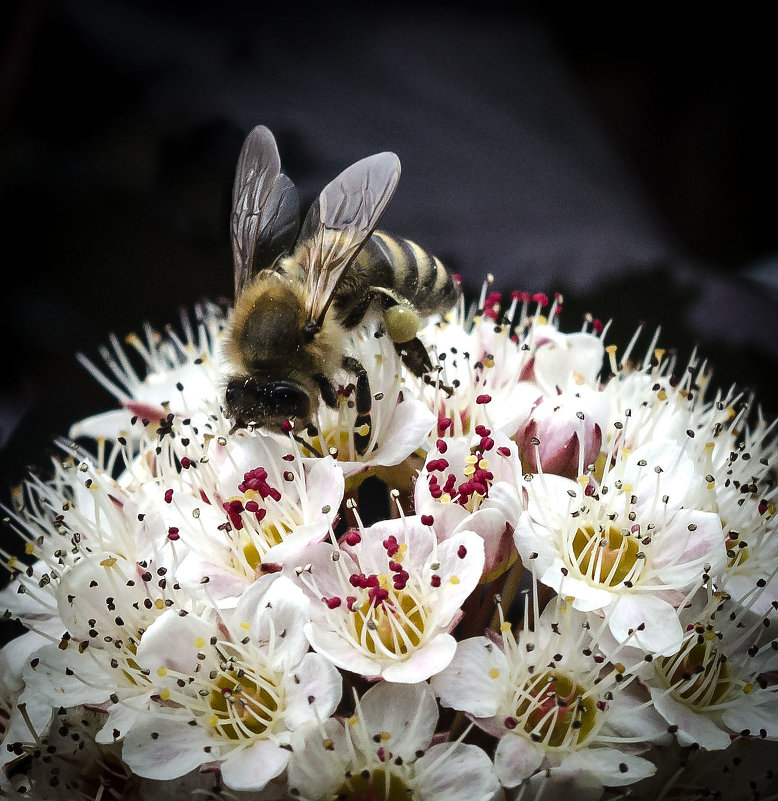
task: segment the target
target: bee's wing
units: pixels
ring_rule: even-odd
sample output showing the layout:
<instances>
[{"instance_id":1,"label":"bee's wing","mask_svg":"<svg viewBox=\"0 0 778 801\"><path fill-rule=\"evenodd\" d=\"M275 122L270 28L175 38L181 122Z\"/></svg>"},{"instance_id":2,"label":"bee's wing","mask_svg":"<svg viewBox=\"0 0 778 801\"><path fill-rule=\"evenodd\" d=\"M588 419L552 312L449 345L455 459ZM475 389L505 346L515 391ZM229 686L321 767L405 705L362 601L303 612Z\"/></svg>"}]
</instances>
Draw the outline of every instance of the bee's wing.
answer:
<instances>
[{"instance_id":1,"label":"bee's wing","mask_svg":"<svg viewBox=\"0 0 778 801\"><path fill-rule=\"evenodd\" d=\"M280 158L274 137L266 126L257 126L247 136L239 156L233 188L233 201L231 223L235 292L237 297L250 279L261 269L271 266L279 255L291 249L296 237L299 220L299 203L297 191L291 180L281 172Z\"/></svg>"},{"instance_id":2,"label":"bee's wing","mask_svg":"<svg viewBox=\"0 0 778 801\"><path fill-rule=\"evenodd\" d=\"M326 186L309 211L302 226L296 249L299 261L305 271L307 322L320 327L335 291L346 270L373 231L396 189L400 175L400 161L394 153L384 152L366 158L352 165Z\"/></svg>"}]
</instances>

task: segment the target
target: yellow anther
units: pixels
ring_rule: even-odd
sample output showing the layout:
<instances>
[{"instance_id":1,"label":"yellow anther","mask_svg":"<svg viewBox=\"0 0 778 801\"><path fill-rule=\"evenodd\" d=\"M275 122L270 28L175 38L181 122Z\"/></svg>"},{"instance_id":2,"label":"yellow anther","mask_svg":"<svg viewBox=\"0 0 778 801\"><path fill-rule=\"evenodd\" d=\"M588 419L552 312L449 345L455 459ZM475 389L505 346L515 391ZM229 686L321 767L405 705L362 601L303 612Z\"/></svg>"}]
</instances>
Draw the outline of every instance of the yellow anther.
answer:
<instances>
[{"instance_id":1,"label":"yellow anther","mask_svg":"<svg viewBox=\"0 0 778 801\"><path fill-rule=\"evenodd\" d=\"M496 668L492 668L489 672L489 674L490 678L495 679L499 677L499 670Z\"/></svg>"},{"instance_id":2,"label":"yellow anther","mask_svg":"<svg viewBox=\"0 0 778 801\"><path fill-rule=\"evenodd\" d=\"M100 566L107 568L113 567L116 564L117 560L115 557L109 557L99 562Z\"/></svg>"},{"instance_id":3,"label":"yellow anther","mask_svg":"<svg viewBox=\"0 0 778 801\"><path fill-rule=\"evenodd\" d=\"M202 637L197 637L194 642L194 645L198 650L203 648L206 643L205 639Z\"/></svg>"},{"instance_id":4,"label":"yellow anther","mask_svg":"<svg viewBox=\"0 0 778 801\"><path fill-rule=\"evenodd\" d=\"M165 677L167 674L167 668L163 666L160 666L157 671L157 675L160 677Z\"/></svg>"},{"instance_id":5,"label":"yellow anther","mask_svg":"<svg viewBox=\"0 0 778 801\"><path fill-rule=\"evenodd\" d=\"M460 583L460 580L458 576L454 575L449 579L449 583L456 585Z\"/></svg>"}]
</instances>

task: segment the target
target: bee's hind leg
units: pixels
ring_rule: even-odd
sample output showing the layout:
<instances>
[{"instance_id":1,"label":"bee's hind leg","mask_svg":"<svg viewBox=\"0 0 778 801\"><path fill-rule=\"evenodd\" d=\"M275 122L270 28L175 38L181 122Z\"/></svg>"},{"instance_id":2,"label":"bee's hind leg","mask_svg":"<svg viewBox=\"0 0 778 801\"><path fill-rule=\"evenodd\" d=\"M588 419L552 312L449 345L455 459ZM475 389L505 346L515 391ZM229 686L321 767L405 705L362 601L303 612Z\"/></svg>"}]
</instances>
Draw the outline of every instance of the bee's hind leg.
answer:
<instances>
[{"instance_id":1,"label":"bee's hind leg","mask_svg":"<svg viewBox=\"0 0 778 801\"><path fill-rule=\"evenodd\" d=\"M356 358L345 356L342 362L343 368L356 377L355 402L357 414L355 422L355 428L354 441L357 452L362 455L366 452L371 438L371 420L372 396L367 372L362 364Z\"/></svg>"}]
</instances>

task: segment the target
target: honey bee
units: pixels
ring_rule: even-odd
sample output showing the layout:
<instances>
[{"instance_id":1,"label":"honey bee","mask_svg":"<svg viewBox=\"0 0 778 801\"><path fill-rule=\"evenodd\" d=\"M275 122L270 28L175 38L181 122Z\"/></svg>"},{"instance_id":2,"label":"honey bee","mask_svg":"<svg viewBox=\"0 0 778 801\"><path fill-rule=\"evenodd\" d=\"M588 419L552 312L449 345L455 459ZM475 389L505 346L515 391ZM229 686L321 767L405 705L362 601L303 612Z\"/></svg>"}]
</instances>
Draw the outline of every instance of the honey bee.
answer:
<instances>
[{"instance_id":1,"label":"honey bee","mask_svg":"<svg viewBox=\"0 0 778 801\"><path fill-rule=\"evenodd\" d=\"M236 429L261 426L278 430L288 420L298 427L310 425L319 397L329 406L337 409L338 395L332 376L341 369L352 375L356 418L355 448L363 454L368 446L372 400L367 371L354 355L347 352L346 338L374 305L383 311L384 327L408 369L421 378L432 369L428 353L416 335L421 317L447 310L456 300L460 286L439 260L409 241L375 230L398 185L401 164L395 153L385 152L366 157L347 168L324 188L299 226L299 199L293 182L282 172L276 141L266 126L256 126L246 138L239 157L234 184L231 229L234 264L235 307L225 350L234 372L226 384L225 409Z\"/></svg>"}]
</instances>

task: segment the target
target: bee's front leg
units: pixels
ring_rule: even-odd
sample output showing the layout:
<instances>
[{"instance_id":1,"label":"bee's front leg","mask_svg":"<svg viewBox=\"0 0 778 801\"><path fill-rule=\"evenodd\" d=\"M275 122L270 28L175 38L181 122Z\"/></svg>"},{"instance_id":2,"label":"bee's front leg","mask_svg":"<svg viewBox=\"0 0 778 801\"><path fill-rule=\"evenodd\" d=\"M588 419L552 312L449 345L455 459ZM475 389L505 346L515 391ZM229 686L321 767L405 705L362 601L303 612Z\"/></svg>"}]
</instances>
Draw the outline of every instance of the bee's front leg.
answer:
<instances>
[{"instance_id":1,"label":"bee's front leg","mask_svg":"<svg viewBox=\"0 0 778 801\"><path fill-rule=\"evenodd\" d=\"M357 359L346 355L342 362L343 368L353 374L356 378L355 402L357 414L355 422L355 428L354 441L357 452L361 455L365 453L370 443L372 422L371 418L372 398L367 371Z\"/></svg>"},{"instance_id":2,"label":"bee's front leg","mask_svg":"<svg viewBox=\"0 0 778 801\"><path fill-rule=\"evenodd\" d=\"M329 379L322 373L315 373L312 378L317 382L322 399L329 407L334 409L337 408L337 397L335 389Z\"/></svg>"}]
</instances>

